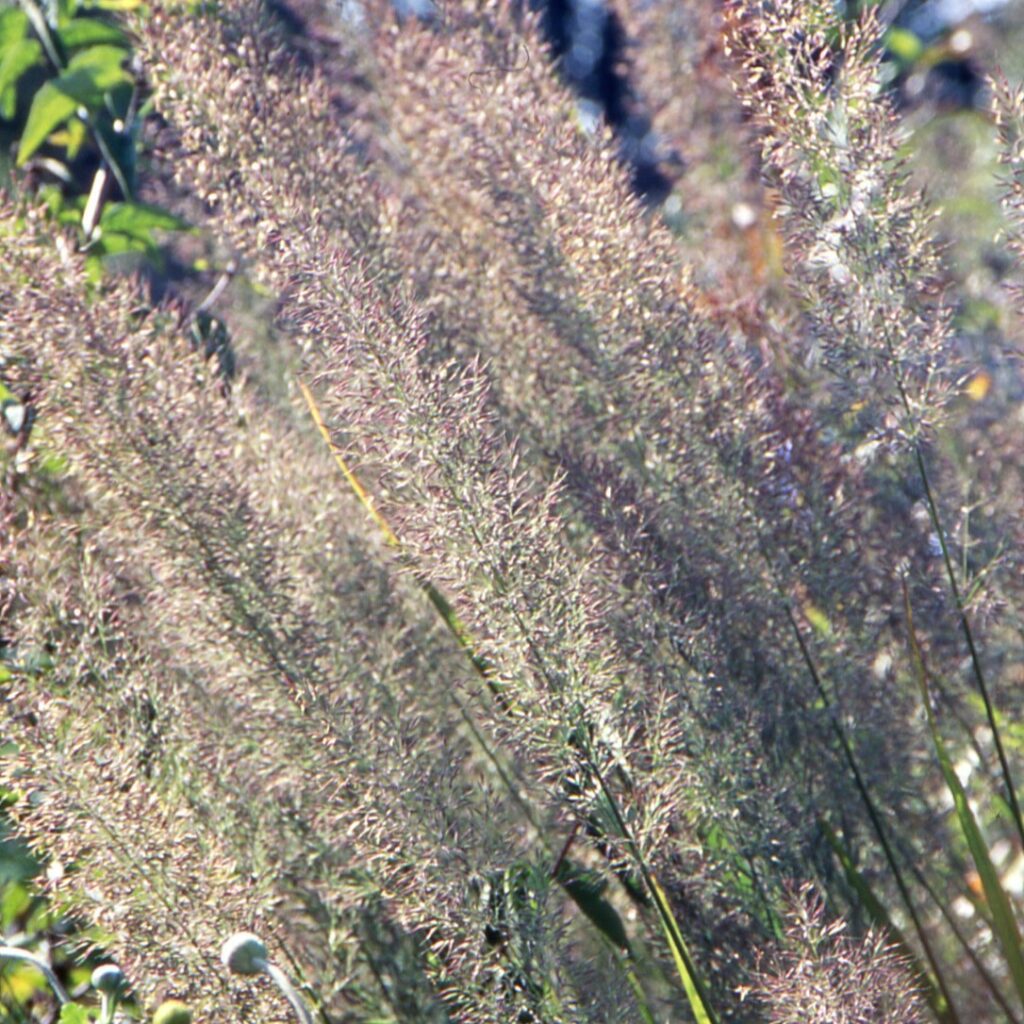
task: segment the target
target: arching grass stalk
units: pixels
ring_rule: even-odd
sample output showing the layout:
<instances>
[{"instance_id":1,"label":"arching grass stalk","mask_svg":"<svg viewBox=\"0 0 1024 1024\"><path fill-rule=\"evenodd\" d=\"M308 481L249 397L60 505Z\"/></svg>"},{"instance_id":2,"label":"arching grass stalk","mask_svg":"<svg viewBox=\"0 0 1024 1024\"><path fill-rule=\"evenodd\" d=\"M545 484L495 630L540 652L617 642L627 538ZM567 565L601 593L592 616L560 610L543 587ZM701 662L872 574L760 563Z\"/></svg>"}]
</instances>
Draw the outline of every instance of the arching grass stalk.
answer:
<instances>
[{"instance_id":1,"label":"arching grass stalk","mask_svg":"<svg viewBox=\"0 0 1024 1024\"><path fill-rule=\"evenodd\" d=\"M989 691L963 598L961 594L945 534L932 489L920 444L915 439L914 446L915 459L924 490L930 520L939 543L947 579L954 599L960 624L969 652L972 668L985 709L987 719L999 761L1008 800L1021 844L1024 851L1024 819L1003 744L995 710ZM906 392L900 379L899 388L905 408L909 408Z\"/></svg>"},{"instance_id":2,"label":"arching grass stalk","mask_svg":"<svg viewBox=\"0 0 1024 1024\"><path fill-rule=\"evenodd\" d=\"M938 1019L949 1024L957 1024L959 1018L954 1006L939 963L928 938L926 930L915 907L906 881L899 867L895 853L884 827L881 816L871 796L850 742L835 712L833 703L793 612L787 602L785 609L803 658L816 689L829 715L831 728L838 741L851 775L902 899L913 924L932 972L937 990L929 984L928 993L929 1002Z\"/></svg>"},{"instance_id":3,"label":"arching grass stalk","mask_svg":"<svg viewBox=\"0 0 1024 1024\"><path fill-rule=\"evenodd\" d=\"M372 498L362 485L333 441L312 392L304 381L296 379L311 417L347 483L374 524L378 527L388 547L397 552L402 553L402 544L384 517L377 508ZM422 580L421 587L448 629L504 710L508 710L508 695L503 692L488 662L477 654L467 630L444 595L430 581Z\"/></svg>"},{"instance_id":4,"label":"arching grass stalk","mask_svg":"<svg viewBox=\"0 0 1024 1024\"><path fill-rule=\"evenodd\" d=\"M934 988L934 982L881 901L872 889L868 881L858 870L849 851L825 819L819 819L819 825L823 835L842 866L848 882L857 895L872 921L890 935L896 947L923 984ZM927 893L939 911L964 954L968 958L1010 1024L1021 1024L1017 1013L1010 1005L992 974L970 944L946 903L942 900L925 874L911 859L907 862L916 881ZM926 996L934 1012L933 993L926 988Z\"/></svg>"},{"instance_id":5,"label":"arching grass stalk","mask_svg":"<svg viewBox=\"0 0 1024 1024\"><path fill-rule=\"evenodd\" d=\"M707 989L699 975L680 928L663 890L642 855L615 797L593 758L587 757L586 767L596 781L611 810L618 829L653 901L661 928L671 953L686 996L698 1024L718 1024ZM311 417L348 484L370 518L380 530L388 546L399 553L403 550L401 542L362 485L333 441L312 392L305 382L297 380ZM499 686L488 662L477 654L471 636L444 595L429 581L422 581L420 586L505 713L513 709L510 695ZM579 892L566 881L572 874L558 870L568 848L559 857L553 876L590 920L594 920L591 911L580 902ZM604 937L616 948L621 945L615 934L595 922ZM630 967L626 974L639 997L639 986ZM525 636L529 637L529 631L516 612L516 618ZM643 1000L641 1012L647 1017L651 1012ZM542 665L544 660L539 651L533 650ZM483 741L478 731L473 729L477 739Z\"/></svg>"},{"instance_id":6,"label":"arching grass stalk","mask_svg":"<svg viewBox=\"0 0 1024 1024\"><path fill-rule=\"evenodd\" d=\"M42 958L37 955L14 946L0 946L0 961L21 961L29 963L36 968L43 974L58 1000L62 1005L70 1002L70 997L59 981L51 966Z\"/></svg>"},{"instance_id":7,"label":"arching grass stalk","mask_svg":"<svg viewBox=\"0 0 1024 1024\"><path fill-rule=\"evenodd\" d=\"M252 933L240 932L232 936L224 943L221 953L222 962L233 972L242 976L265 975L277 986L292 1007L301 1024L313 1024L313 1017L308 1007L286 974L276 965L268 959L266 946L259 937Z\"/></svg>"},{"instance_id":8,"label":"arching grass stalk","mask_svg":"<svg viewBox=\"0 0 1024 1024\"><path fill-rule=\"evenodd\" d=\"M908 589L904 581L903 593L909 645L930 733L943 775L950 793L962 832L978 873L991 916L992 930L1002 950L1005 964L1022 1005L1024 1007L1024 955L1020 931L1012 905L992 861L988 847L941 735L932 705L930 690L930 674L917 636Z\"/></svg>"}]
</instances>

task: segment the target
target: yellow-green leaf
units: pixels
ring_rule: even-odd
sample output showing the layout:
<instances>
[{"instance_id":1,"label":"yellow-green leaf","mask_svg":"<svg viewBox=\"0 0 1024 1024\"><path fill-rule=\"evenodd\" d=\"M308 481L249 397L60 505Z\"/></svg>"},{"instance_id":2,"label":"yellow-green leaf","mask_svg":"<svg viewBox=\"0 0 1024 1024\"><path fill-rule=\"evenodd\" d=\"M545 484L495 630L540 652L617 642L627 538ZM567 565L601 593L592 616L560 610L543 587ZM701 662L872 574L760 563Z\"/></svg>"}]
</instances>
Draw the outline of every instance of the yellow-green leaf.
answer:
<instances>
[{"instance_id":1,"label":"yellow-green leaf","mask_svg":"<svg viewBox=\"0 0 1024 1024\"><path fill-rule=\"evenodd\" d=\"M57 78L44 84L35 95L19 145L17 163L21 165L44 144L52 132L76 113L79 106L89 107L98 103L106 92L117 85L130 80L130 75L121 66L128 52L117 46L97 45L76 55L70 62L67 70Z\"/></svg>"},{"instance_id":2,"label":"yellow-green leaf","mask_svg":"<svg viewBox=\"0 0 1024 1024\"><path fill-rule=\"evenodd\" d=\"M23 74L42 59L42 47L36 39L24 39L18 43L5 47L0 58L0 116L6 119L14 118L17 97L16 84Z\"/></svg>"}]
</instances>

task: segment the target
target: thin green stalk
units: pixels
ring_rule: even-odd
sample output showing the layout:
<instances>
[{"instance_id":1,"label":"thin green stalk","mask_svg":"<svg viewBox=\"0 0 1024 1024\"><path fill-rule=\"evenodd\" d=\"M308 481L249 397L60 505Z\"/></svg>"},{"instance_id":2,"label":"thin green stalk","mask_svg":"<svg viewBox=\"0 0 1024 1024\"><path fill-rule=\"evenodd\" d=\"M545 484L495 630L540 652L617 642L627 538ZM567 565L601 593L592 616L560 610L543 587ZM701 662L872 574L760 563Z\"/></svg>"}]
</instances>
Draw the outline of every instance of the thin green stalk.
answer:
<instances>
[{"instance_id":1,"label":"thin green stalk","mask_svg":"<svg viewBox=\"0 0 1024 1024\"><path fill-rule=\"evenodd\" d=\"M718 1019L713 1009L708 992L697 970L679 925L672 911L664 892L643 856L614 794L596 760L585 746L585 768L597 782L614 819L620 836L625 842L632 858L651 896L687 998L698 1024L718 1024ZM554 683L545 665L545 658L534 642L531 634L518 609L513 608L513 614L522 633L549 683ZM497 580L503 589L504 580Z\"/></svg>"},{"instance_id":2,"label":"thin green stalk","mask_svg":"<svg viewBox=\"0 0 1024 1024\"><path fill-rule=\"evenodd\" d=\"M964 934L946 903L942 900L925 874L912 859L908 859L908 864L917 881L927 893L940 912L959 945L972 964L994 999L1012 1024L1020 1024L1021 1019L1011 1006L991 973L977 954Z\"/></svg>"},{"instance_id":3,"label":"thin green stalk","mask_svg":"<svg viewBox=\"0 0 1024 1024\"><path fill-rule=\"evenodd\" d=\"M908 589L904 582L903 590L909 642L912 659L916 672L930 732L943 775L952 798L959 823L979 875L987 904L992 916L992 930L1002 950L1004 960L1020 1001L1024 1006L1024 957L1021 935L1011 902L1004 889L990 855L987 844L968 801L966 792L955 771L932 708L929 690L929 672L916 633Z\"/></svg>"},{"instance_id":4,"label":"thin green stalk","mask_svg":"<svg viewBox=\"0 0 1024 1024\"><path fill-rule=\"evenodd\" d=\"M333 441L311 390L301 378L296 378L311 417L347 483L371 520L380 531L387 546L400 553L403 549L400 541ZM458 644L504 709L509 710L506 702L509 698L502 690L500 683L494 677L493 667L477 653L468 631L444 595L428 580L420 579L420 586Z\"/></svg>"},{"instance_id":5,"label":"thin green stalk","mask_svg":"<svg viewBox=\"0 0 1024 1024\"><path fill-rule=\"evenodd\" d=\"M994 706L987 684L970 623L957 581L950 552L933 493L920 444L915 441L914 450L917 465L924 489L931 522L938 539L949 584L956 606L960 623L969 651L972 668L985 709L990 730L999 761L1009 803L1022 847L1024 851L1024 819L1002 740ZM906 394L900 384L901 394Z\"/></svg>"},{"instance_id":6,"label":"thin green stalk","mask_svg":"<svg viewBox=\"0 0 1024 1024\"><path fill-rule=\"evenodd\" d=\"M886 931L917 977L925 991L926 998L936 1017L941 1021L949 1018L949 1007L937 979L919 960L900 929L896 926L887 910L856 866L850 853L826 821L822 819L819 824L823 834L842 866L848 882L857 895L872 921Z\"/></svg>"},{"instance_id":7,"label":"thin green stalk","mask_svg":"<svg viewBox=\"0 0 1024 1024\"><path fill-rule=\"evenodd\" d=\"M957 580L952 558L927 469L920 440L916 435L913 442L915 461L924 491L930 521L939 543L947 579L956 607L960 624L969 652L972 668L985 709L986 716L997 754L1009 804L1022 848L1024 851L1024 819L1002 740L995 711L966 609ZM886 335L885 343L891 366L895 375L897 388L905 414L913 423L913 412L901 365L897 358L890 338Z\"/></svg>"},{"instance_id":8,"label":"thin green stalk","mask_svg":"<svg viewBox=\"0 0 1024 1024\"><path fill-rule=\"evenodd\" d=\"M944 979L942 969L932 948L925 928L914 905L910 891L901 871L878 810L871 796L848 738L837 717L833 712L830 716L831 729L837 738L861 799L869 816L874 831L882 847L883 854L899 891L902 900L913 923L923 950L946 1004L947 1016L939 1016L951 1024L960 1020ZM816 688L827 709L832 710L833 706L813 658L791 609L787 602L786 613L794 631L803 657Z\"/></svg>"},{"instance_id":9,"label":"thin green stalk","mask_svg":"<svg viewBox=\"0 0 1024 1024\"><path fill-rule=\"evenodd\" d=\"M596 764L591 764L593 773L614 816L621 835L625 841L647 887L653 898L660 922L697 1024L718 1024L718 1018L712 1006L708 992L697 970L677 920L673 913L663 889L641 853L604 776Z\"/></svg>"},{"instance_id":10,"label":"thin green stalk","mask_svg":"<svg viewBox=\"0 0 1024 1024\"><path fill-rule=\"evenodd\" d=\"M690 1006L699 1024L718 1024L706 989L698 973L677 921L672 912L664 893L641 853L615 797L600 768L589 751L585 749L586 760L584 766L589 774L596 780L613 815L621 838L625 840L633 860L654 900L660 923L667 940ZM521 633L549 684L554 686L554 681L545 664L546 658L534 641L532 633L519 610L512 605L512 612ZM495 572L493 581L502 596L507 594L506 584L500 572ZM477 546L483 547L482 539L471 526Z\"/></svg>"}]
</instances>

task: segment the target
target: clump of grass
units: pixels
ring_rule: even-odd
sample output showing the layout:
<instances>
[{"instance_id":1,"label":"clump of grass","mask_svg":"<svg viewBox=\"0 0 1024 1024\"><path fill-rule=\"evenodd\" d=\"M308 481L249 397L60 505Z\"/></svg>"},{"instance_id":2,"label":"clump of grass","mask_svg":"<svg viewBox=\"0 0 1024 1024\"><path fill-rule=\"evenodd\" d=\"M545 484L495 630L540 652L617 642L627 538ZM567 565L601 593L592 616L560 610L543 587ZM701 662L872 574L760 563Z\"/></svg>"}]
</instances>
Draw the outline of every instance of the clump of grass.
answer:
<instances>
[{"instance_id":1,"label":"clump of grass","mask_svg":"<svg viewBox=\"0 0 1024 1024\"><path fill-rule=\"evenodd\" d=\"M260 4L230 0L211 9L160 8L136 21L157 104L177 133L164 154L182 186L202 197L238 271L269 292L280 351L270 355L238 331L239 378L231 385L189 345L188 312L144 303L130 282L108 283L87 297L80 257L33 212L3 212L0 332L6 385L39 413L11 473L9 555L7 719L19 734L4 774L23 793L18 822L69 869L60 887L111 933L133 978L168 978L202 1013L275 1013L262 988L208 979L217 937L243 926L289 958L277 969L246 931L253 969L300 981L284 993L300 1015L421 1020L921 1020L1017 1013L1016 914L996 849L1024 838L1013 777L1018 754L998 652L1013 616L1014 584L976 554L949 494L959 480L942 442L960 423L962 365L930 212L907 180L899 121L879 82L877 22L841 23L830 3L745 3L726 17L740 96L758 133L765 179L776 191L785 288L764 288L743 316L704 290L700 258L638 206L607 139L587 137L547 61L512 58L543 51L534 17L497 3L464 3L418 25L371 3L363 26L320 41L338 60L316 66ZM814 883L829 905L787 896L793 879ZM969 862L982 878L980 898L963 883ZM966 783L957 756L977 761Z\"/></svg>"}]
</instances>

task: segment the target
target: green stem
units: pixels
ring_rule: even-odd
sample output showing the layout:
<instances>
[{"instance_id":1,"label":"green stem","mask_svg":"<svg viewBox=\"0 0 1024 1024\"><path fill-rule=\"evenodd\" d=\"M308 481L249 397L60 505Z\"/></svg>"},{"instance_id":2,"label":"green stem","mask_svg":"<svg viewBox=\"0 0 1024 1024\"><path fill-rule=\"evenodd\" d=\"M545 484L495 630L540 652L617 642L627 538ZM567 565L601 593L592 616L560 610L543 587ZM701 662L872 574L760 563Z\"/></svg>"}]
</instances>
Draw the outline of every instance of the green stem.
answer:
<instances>
[{"instance_id":1,"label":"green stem","mask_svg":"<svg viewBox=\"0 0 1024 1024\"><path fill-rule=\"evenodd\" d=\"M7 946L0 946L0 961L7 960L28 962L39 970L44 976L61 1004L66 1004L70 1002L70 997L60 982L50 965L39 956L17 947Z\"/></svg>"},{"instance_id":2,"label":"green stem","mask_svg":"<svg viewBox=\"0 0 1024 1024\"><path fill-rule=\"evenodd\" d=\"M314 1024L313 1018L308 1007L284 971L271 962L262 960L258 965L262 971L276 986L284 995L293 1009L301 1024Z\"/></svg>"},{"instance_id":3,"label":"green stem","mask_svg":"<svg viewBox=\"0 0 1024 1024\"><path fill-rule=\"evenodd\" d=\"M830 715L831 728L838 741L862 802L868 814L870 822L882 848L884 856L915 929L924 952L949 1011L948 1021L959 1020L940 966L928 939L927 933L913 902L909 888L904 878L880 815L868 788L849 740L835 712L834 707L813 658L791 609L787 602L786 613L793 629L804 660L818 693Z\"/></svg>"},{"instance_id":4,"label":"green stem","mask_svg":"<svg viewBox=\"0 0 1024 1024\"><path fill-rule=\"evenodd\" d=\"M1024 820L997 721L994 705L989 691L965 605L956 578L951 556L920 445L915 441L914 450L917 466L923 485L931 523L939 542L948 581L956 606L960 624L969 652L973 671L985 709L986 716L997 754L1009 803L1021 844L1024 850ZM900 381L900 394L906 394Z\"/></svg>"}]
</instances>

